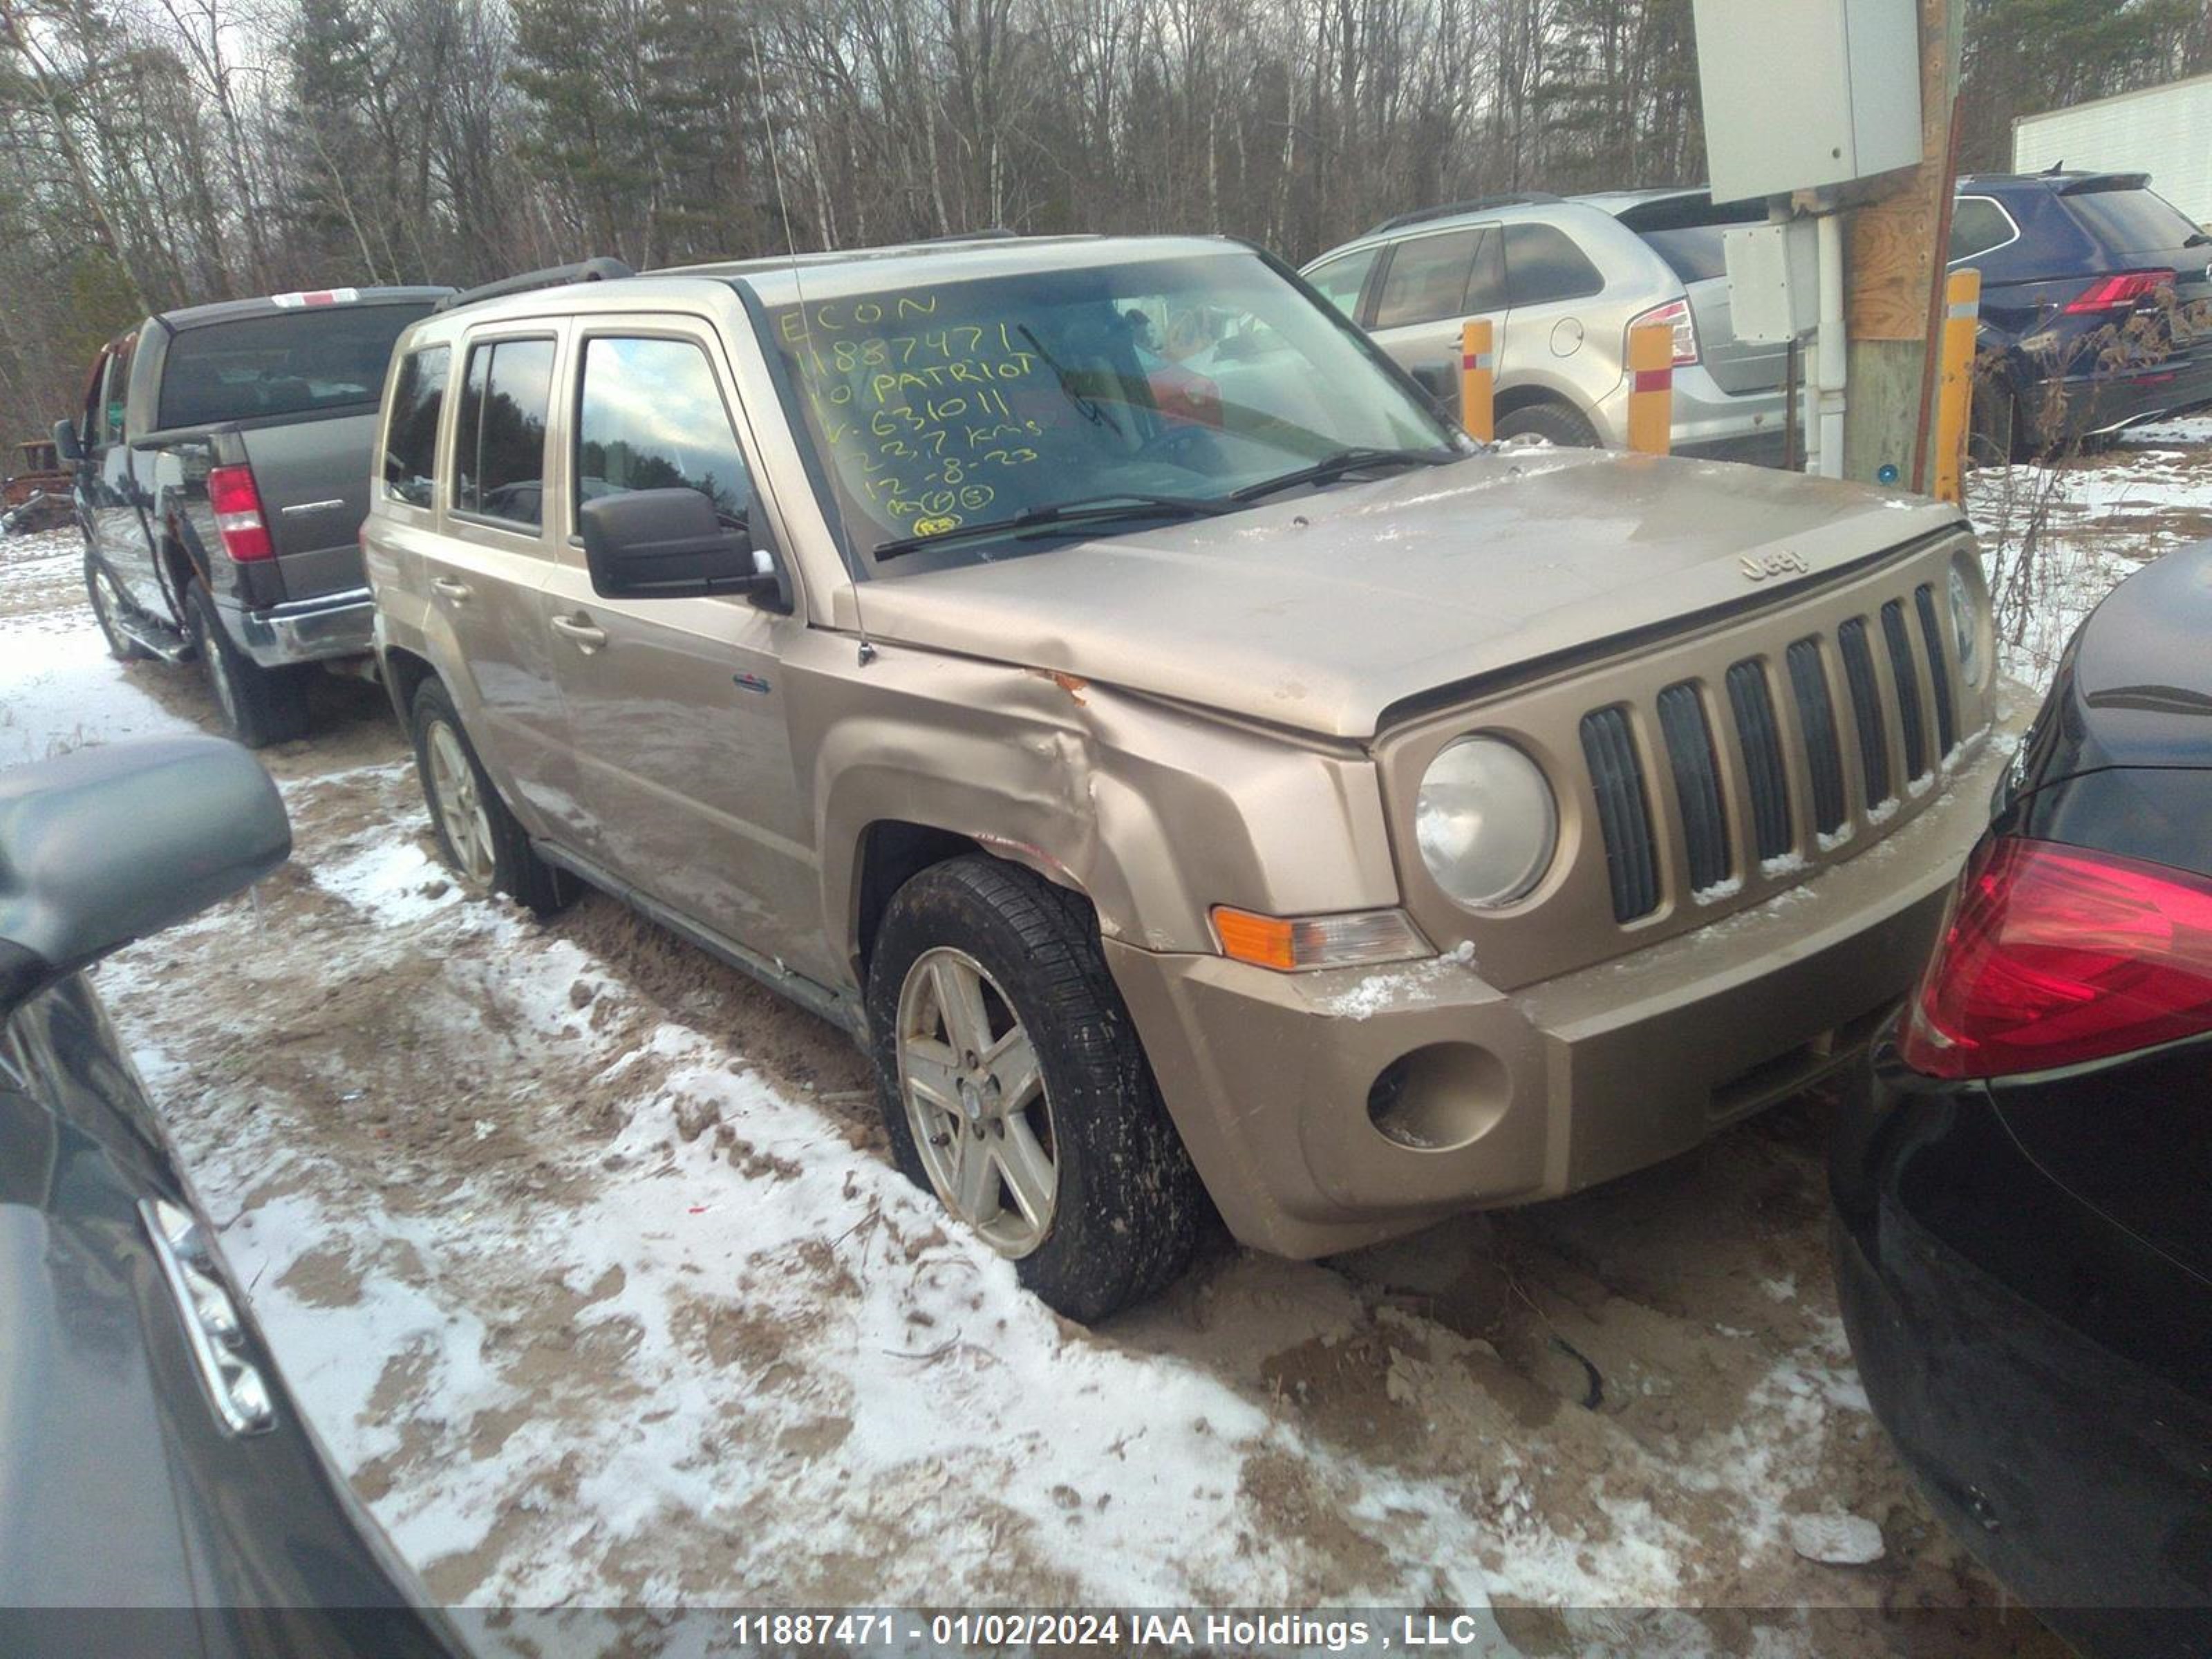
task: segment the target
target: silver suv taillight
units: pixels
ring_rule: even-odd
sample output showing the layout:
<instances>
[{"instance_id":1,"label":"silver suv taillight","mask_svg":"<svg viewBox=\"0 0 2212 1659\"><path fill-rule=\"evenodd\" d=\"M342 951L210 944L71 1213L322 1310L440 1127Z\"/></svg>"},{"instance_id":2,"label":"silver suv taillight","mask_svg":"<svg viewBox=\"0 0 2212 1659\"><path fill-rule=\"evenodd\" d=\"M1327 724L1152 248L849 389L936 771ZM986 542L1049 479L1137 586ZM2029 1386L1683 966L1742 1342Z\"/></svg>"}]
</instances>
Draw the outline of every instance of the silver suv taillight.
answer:
<instances>
[{"instance_id":1,"label":"silver suv taillight","mask_svg":"<svg viewBox=\"0 0 2212 1659\"><path fill-rule=\"evenodd\" d=\"M203 1387L224 1427L232 1434L254 1434L269 1429L274 1423L273 1403L261 1373L240 1353L244 1330L235 1305L222 1280L197 1218L189 1211L161 1199L143 1200L138 1206L173 1302L176 1304Z\"/></svg>"},{"instance_id":2,"label":"silver suv taillight","mask_svg":"<svg viewBox=\"0 0 2212 1659\"><path fill-rule=\"evenodd\" d=\"M1692 310L1686 299L1673 301L1647 310L1630 319L1629 329L1649 325L1667 325L1672 331L1672 368L1680 368L1698 364L1700 355Z\"/></svg>"}]
</instances>

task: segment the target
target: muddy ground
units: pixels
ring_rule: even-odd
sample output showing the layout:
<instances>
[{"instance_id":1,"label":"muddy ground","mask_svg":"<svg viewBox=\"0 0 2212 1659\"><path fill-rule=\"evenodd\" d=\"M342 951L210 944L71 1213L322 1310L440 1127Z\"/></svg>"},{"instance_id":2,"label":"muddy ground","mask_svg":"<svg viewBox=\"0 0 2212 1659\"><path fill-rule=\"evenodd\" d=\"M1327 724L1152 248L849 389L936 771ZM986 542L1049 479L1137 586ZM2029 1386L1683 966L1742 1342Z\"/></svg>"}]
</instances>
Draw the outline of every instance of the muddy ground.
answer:
<instances>
[{"instance_id":1,"label":"muddy ground","mask_svg":"<svg viewBox=\"0 0 2212 1659\"><path fill-rule=\"evenodd\" d=\"M1196 1269L1156 1304L1091 1332L1059 1322L1019 1292L1005 1267L946 1231L888 1164L864 1066L845 1036L597 895L546 923L457 893L436 870L406 747L378 690L329 681L314 738L265 754L294 814L295 856L250 896L124 954L99 974L306 1411L438 1600L477 1606L1491 1604L1496 1652L2058 1655L1930 1520L1867 1411L1838 1324L1825 1243L1824 1098L1797 1099L1665 1166L1565 1202L1451 1222L1403 1243L1318 1264L1285 1264L1212 1241ZM107 660L86 617L71 538L0 549L0 760L213 717L194 670ZM1821 1565L1790 1547L1797 1516L1859 1517L1880 1528L1879 1561ZM635 1620L599 1631L611 1647L656 1650L663 1636Z\"/></svg>"}]
</instances>

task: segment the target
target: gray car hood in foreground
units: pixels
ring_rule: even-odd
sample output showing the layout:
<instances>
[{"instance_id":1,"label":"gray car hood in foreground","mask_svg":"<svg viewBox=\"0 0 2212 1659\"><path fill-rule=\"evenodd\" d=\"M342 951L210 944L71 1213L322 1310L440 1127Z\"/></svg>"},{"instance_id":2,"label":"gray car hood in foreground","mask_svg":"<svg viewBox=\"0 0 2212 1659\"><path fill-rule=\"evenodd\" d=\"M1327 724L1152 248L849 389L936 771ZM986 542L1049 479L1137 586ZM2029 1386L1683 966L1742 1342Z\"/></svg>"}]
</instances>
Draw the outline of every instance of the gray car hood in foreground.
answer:
<instances>
[{"instance_id":1,"label":"gray car hood in foreground","mask_svg":"<svg viewBox=\"0 0 2212 1659\"><path fill-rule=\"evenodd\" d=\"M863 594L866 629L875 638L1059 672L1330 737L1368 738L1393 704L1426 691L1723 610L1964 522L1954 506L1747 466L1593 451L1528 447L1285 500L1218 520L1176 524L1094 541L1054 544L1024 556L869 582Z\"/></svg>"}]
</instances>

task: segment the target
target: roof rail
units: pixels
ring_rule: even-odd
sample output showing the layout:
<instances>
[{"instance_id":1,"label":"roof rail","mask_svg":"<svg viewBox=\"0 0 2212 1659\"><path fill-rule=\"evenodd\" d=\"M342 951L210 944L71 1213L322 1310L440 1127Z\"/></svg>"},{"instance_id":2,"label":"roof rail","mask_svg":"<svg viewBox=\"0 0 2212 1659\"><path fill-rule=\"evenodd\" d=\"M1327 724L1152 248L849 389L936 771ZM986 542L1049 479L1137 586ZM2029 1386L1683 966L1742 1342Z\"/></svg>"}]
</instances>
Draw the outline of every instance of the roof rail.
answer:
<instances>
[{"instance_id":1,"label":"roof rail","mask_svg":"<svg viewBox=\"0 0 2212 1659\"><path fill-rule=\"evenodd\" d=\"M516 275L448 295L438 301L434 309L440 312L511 294L573 283L622 279L637 275L633 268L618 258L602 257Z\"/></svg>"},{"instance_id":2,"label":"roof rail","mask_svg":"<svg viewBox=\"0 0 2212 1659\"><path fill-rule=\"evenodd\" d=\"M1018 238L1022 233L1003 227L989 227L970 231L947 234L922 239L915 246L927 246L946 243Z\"/></svg>"},{"instance_id":3,"label":"roof rail","mask_svg":"<svg viewBox=\"0 0 2212 1659\"><path fill-rule=\"evenodd\" d=\"M1532 191L1507 193L1466 200L1416 210L1397 216L1371 228L1362 234L1371 235L1444 217L1510 206L1560 203L1565 198L1553 192Z\"/></svg>"}]
</instances>

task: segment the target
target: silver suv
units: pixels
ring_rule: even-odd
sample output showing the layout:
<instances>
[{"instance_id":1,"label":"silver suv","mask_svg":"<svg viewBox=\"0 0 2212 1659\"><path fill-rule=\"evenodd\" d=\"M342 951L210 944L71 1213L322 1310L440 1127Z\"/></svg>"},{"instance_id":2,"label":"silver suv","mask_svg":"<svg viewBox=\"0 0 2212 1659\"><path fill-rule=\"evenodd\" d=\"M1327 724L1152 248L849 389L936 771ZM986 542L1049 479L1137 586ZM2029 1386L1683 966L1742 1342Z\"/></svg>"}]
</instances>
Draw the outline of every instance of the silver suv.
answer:
<instances>
[{"instance_id":1,"label":"silver suv","mask_svg":"<svg viewBox=\"0 0 2212 1659\"><path fill-rule=\"evenodd\" d=\"M1301 274L1449 407L1455 407L1462 324L1483 318L1496 324L1496 435L1536 434L1565 445L1624 447L1630 386L1626 368L1626 330L1637 323L1669 323L1674 331L1673 448L1678 453L1780 465L1785 440L1784 349L1735 341L1722 258L1724 227L1762 217L1758 204L1715 206L1705 190L1666 189L1563 198L1531 192L1429 209L1396 217L1314 261Z\"/></svg>"}]
</instances>

